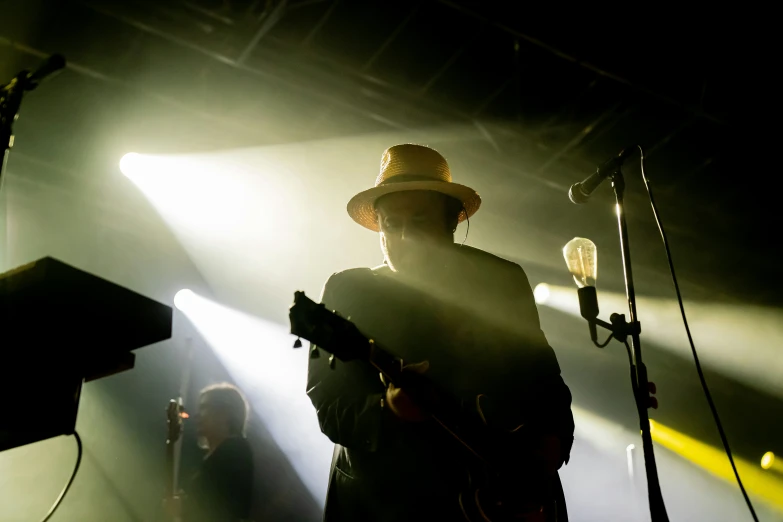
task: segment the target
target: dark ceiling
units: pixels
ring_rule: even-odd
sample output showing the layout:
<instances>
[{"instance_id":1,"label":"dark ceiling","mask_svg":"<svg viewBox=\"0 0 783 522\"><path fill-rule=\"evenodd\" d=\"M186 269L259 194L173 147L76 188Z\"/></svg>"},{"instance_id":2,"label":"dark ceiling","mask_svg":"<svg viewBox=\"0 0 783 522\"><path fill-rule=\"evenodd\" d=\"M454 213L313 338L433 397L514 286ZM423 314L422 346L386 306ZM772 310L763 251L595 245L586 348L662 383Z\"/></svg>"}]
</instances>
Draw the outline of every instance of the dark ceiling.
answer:
<instances>
[{"instance_id":1,"label":"dark ceiling","mask_svg":"<svg viewBox=\"0 0 783 522\"><path fill-rule=\"evenodd\" d=\"M127 99L137 97L160 107L146 119L163 118L163 109L179 111L203 127L203 132L170 128L167 152L174 146L189 150L300 141L346 135L457 124L473 124L482 138L463 145L478 167L503 172L509 183L519 183L541 195L518 210L520 220L536 215L546 219L552 232L568 235L574 220L594 220L597 212L580 208L552 214L547 200L564 197L568 186L629 144L645 146L648 176L652 179L686 287L693 298L738 300L771 305L781 305L779 286L768 281L777 266L763 237L781 220L772 211L766 166L752 154L764 142L766 103L759 86L767 38L760 14L710 12L691 16L675 11L569 11L505 2L311 0L254 2L218 1L114 2L97 0L78 2L12 2L5 20L23 21L3 24L1 49L11 75L16 64L31 67L38 57L57 50L67 55L83 97L40 108L45 116L83 106L67 115L72 140L100 131L90 115L114 108L118 118L129 116ZM666 284L665 263L634 160L627 168L629 215L636 261L657 278L655 288ZM615 231L605 221L597 240L614 241ZM611 199L608 188L602 189L602 202ZM61 136L60 153L70 146ZM59 165L68 159L49 157Z\"/></svg>"}]
</instances>

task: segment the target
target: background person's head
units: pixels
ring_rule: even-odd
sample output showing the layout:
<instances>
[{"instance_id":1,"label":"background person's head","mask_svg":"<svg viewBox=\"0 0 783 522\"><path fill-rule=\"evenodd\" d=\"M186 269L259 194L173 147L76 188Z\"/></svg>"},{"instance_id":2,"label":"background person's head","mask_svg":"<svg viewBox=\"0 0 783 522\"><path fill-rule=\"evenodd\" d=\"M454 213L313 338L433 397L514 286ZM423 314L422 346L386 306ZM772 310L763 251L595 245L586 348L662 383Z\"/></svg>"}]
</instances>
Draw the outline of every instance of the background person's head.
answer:
<instances>
[{"instance_id":1,"label":"background person's head","mask_svg":"<svg viewBox=\"0 0 783 522\"><path fill-rule=\"evenodd\" d=\"M208 448L213 449L224 440L231 437L240 437L245 435L249 411L248 403L241 391L234 385L227 383L221 383L205 387L201 392L199 399L197 423L199 436L204 439Z\"/></svg>"}]
</instances>

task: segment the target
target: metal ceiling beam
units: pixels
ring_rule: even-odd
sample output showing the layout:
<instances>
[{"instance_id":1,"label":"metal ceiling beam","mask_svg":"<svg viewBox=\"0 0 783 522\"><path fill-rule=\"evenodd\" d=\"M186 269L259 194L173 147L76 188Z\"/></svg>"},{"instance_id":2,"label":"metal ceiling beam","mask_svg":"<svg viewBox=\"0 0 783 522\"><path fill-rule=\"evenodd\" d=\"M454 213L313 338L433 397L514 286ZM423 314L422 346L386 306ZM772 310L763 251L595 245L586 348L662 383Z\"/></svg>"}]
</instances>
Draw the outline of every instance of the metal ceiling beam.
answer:
<instances>
[{"instance_id":1,"label":"metal ceiling beam","mask_svg":"<svg viewBox=\"0 0 783 522\"><path fill-rule=\"evenodd\" d=\"M289 80L266 70L260 70L238 62L238 61L172 35L151 26L85 2L80 2L84 6L110 18L117 20L142 32L151 34L164 40L203 55L209 58L262 79L288 88L334 105L349 112L373 119L377 121L377 115L357 106L353 101L343 99L325 93L323 89L309 87L308 84ZM406 128L402 123L386 119L391 128ZM174 100L169 100L175 103L179 103ZM73 65L70 61L69 68ZM119 81L113 79L114 83Z\"/></svg>"},{"instance_id":2,"label":"metal ceiling beam","mask_svg":"<svg viewBox=\"0 0 783 522\"><path fill-rule=\"evenodd\" d=\"M665 103L685 110L699 117L721 125L729 125L723 119L708 113L699 108L655 91L647 87L631 81L625 78L570 55L538 39L490 19L450 0L434 0L439 3L474 18L487 22L500 30L547 51L560 58L592 72L602 77L608 78L639 92Z\"/></svg>"},{"instance_id":3,"label":"metal ceiling beam","mask_svg":"<svg viewBox=\"0 0 783 522\"><path fill-rule=\"evenodd\" d=\"M459 47L427 82L419 90L418 95L422 96L437 82L465 51L482 33L487 24L482 23L479 27L476 33L467 40Z\"/></svg>"},{"instance_id":4,"label":"metal ceiling beam","mask_svg":"<svg viewBox=\"0 0 783 522\"><path fill-rule=\"evenodd\" d=\"M426 107L440 115L454 118L471 124L475 124L478 114L469 114L442 104L436 100L429 99L424 100L416 96L416 93L409 90L376 78L347 66L333 59L310 50L303 53L304 56L310 58L326 67L331 71L351 75L363 81L377 85L391 92L383 93L376 91L371 92L373 98L380 100L386 100L392 104L400 102L390 96L398 96L407 101L418 104L422 107ZM534 143L538 147L545 151L551 149L541 141L538 137L507 125L502 126L493 126L494 131L506 138L518 139ZM488 104L512 83L514 79L509 79L485 102ZM300 67L299 71L303 74L311 74L313 69L305 70L298 64L288 64L294 67ZM363 88L362 90L369 91L369 89Z\"/></svg>"},{"instance_id":5,"label":"metal ceiling beam","mask_svg":"<svg viewBox=\"0 0 783 522\"><path fill-rule=\"evenodd\" d=\"M239 56L237 59L237 63L244 64L247 59L265 35L269 33L284 15L287 3L287 0L281 0L264 19L260 27L247 46Z\"/></svg>"},{"instance_id":6,"label":"metal ceiling beam","mask_svg":"<svg viewBox=\"0 0 783 522\"><path fill-rule=\"evenodd\" d=\"M556 122L565 114L579 104L584 97L593 90L593 88L599 83L599 78L596 78L588 84L584 89L582 89L566 103L561 108L556 115L554 114L540 125L536 133L540 135L552 129Z\"/></svg>"},{"instance_id":7,"label":"metal ceiling beam","mask_svg":"<svg viewBox=\"0 0 783 522\"><path fill-rule=\"evenodd\" d=\"M330 0L301 0L301 1L294 3L289 4L289 10L297 9L299 8L321 3L325 2Z\"/></svg>"},{"instance_id":8,"label":"metal ceiling beam","mask_svg":"<svg viewBox=\"0 0 783 522\"><path fill-rule=\"evenodd\" d=\"M422 108L426 108L441 116L451 117L472 124L476 117L471 114L465 113L432 99L421 99L414 91L375 77L363 71L347 66L331 57L325 56L310 49L302 51L301 56L312 59L310 64L302 62L286 64L293 68L298 68L298 72L304 74L323 73L323 71L315 71L314 67L323 66L332 74L338 73L343 76L351 76L366 83L360 89L367 96L374 99L387 101L391 104L399 104L400 100L417 104ZM504 135L521 139L530 139L529 135L516 130L506 127L498 130ZM371 89L370 85L379 87L389 92L383 92ZM286 45L281 41L277 41L281 45Z\"/></svg>"},{"instance_id":9,"label":"metal ceiling beam","mask_svg":"<svg viewBox=\"0 0 783 522\"><path fill-rule=\"evenodd\" d=\"M234 26L234 20L228 17L222 15L213 11L194 4L186 0L183 0L181 3L187 8L198 13L214 20L222 23L228 26Z\"/></svg>"},{"instance_id":10,"label":"metal ceiling beam","mask_svg":"<svg viewBox=\"0 0 783 522\"><path fill-rule=\"evenodd\" d=\"M325 89L310 88L305 84L282 77L271 72L268 68L262 71L236 62L236 61L142 23L86 4L89 7L105 15L116 19L137 29L157 36L172 43L182 46L233 67L254 75L262 79L285 86L333 105L335 109L344 110L382 123L395 130L410 130L407 125L370 111L351 100L347 100L327 94ZM525 172L516 166L511 169L516 175L535 181L553 190L563 192L563 186L534 172ZM535 137L507 126L493 126L494 131L508 138L524 140L537 145L542 144ZM476 119L432 100L427 100L427 104L444 116L451 116L469 123L474 123ZM332 72L345 70L344 65L334 68L335 62L306 50L304 54L315 57L327 64L332 63ZM510 169L506 163L484 156L481 160L499 169ZM374 80L363 73L353 70L355 75L369 82ZM390 98L386 94L374 93L380 99ZM175 100L167 100L175 105L183 105ZM399 91L405 91L397 87L383 84ZM416 98L409 93L408 100ZM154 97L161 98L153 93L149 93ZM565 154L562 150L559 155Z\"/></svg>"},{"instance_id":11,"label":"metal ceiling beam","mask_svg":"<svg viewBox=\"0 0 783 522\"><path fill-rule=\"evenodd\" d=\"M514 82L514 78L509 78L487 97L481 101L471 114L472 117L476 118L499 96Z\"/></svg>"},{"instance_id":12,"label":"metal ceiling beam","mask_svg":"<svg viewBox=\"0 0 783 522\"><path fill-rule=\"evenodd\" d=\"M208 122L221 125L225 128L247 133L255 136L264 137L257 126L249 126L239 123L234 119L195 109L175 98L159 94L149 89L143 84L134 84L105 74L93 68L87 67L69 59L65 68L82 76L124 88L144 95L151 99L177 109ZM4 45L23 53L45 60L50 54L40 50L0 36L0 45Z\"/></svg>"},{"instance_id":13,"label":"metal ceiling beam","mask_svg":"<svg viewBox=\"0 0 783 522\"><path fill-rule=\"evenodd\" d=\"M564 147L557 151L543 164L535 171L535 175L542 175L551 166L558 161L561 157L575 148L597 127L607 120L622 104L618 102L609 109L601 114L586 126L579 131Z\"/></svg>"},{"instance_id":14,"label":"metal ceiling beam","mask_svg":"<svg viewBox=\"0 0 783 522\"><path fill-rule=\"evenodd\" d=\"M645 158L648 159L663 146L664 146L683 131L695 123L695 118L689 118L684 121L676 128L670 132L646 151L645 152Z\"/></svg>"},{"instance_id":15,"label":"metal ceiling beam","mask_svg":"<svg viewBox=\"0 0 783 522\"><path fill-rule=\"evenodd\" d=\"M416 4L406 17L394 30L390 35L376 51L366 63L362 66L361 71L363 72L367 71L382 54L386 49L396 38L413 18L417 13L419 9L419 4Z\"/></svg>"},{"instance_id":16,"label":"metal ceiling beam","mask_svg":"<svg viewBox=\"0 0 783 522\"><path fill-rule=\"evenodd\" d=\"M197 117L203 118L207 121L218 122L228 125L236 129L252 133L257 133L258 129L236 123L233 119L220 117L201 111L196 111L188 107L177 100L157 94L147 89L108 76L93 69L79 65L71 61L67 65L68 69L84 76L131 89ZM316 96L325 101L331 102L335 107L349 109L353 112L367 118L384 123L391 129L400 130L412 130L406 126L360 108L355 104L349 104L340 99L326 95L320 90L313 90L302 88L297 84L275 77L267 73L263 73L266 79L278 80L283 83L297 88L300 92ZM493 158L489 158L482 155L481 161L499 170L504 170L540 183L544 186L562 192L564 187L547 179L536 177L529 173L519 170L518 166L511 166L504 162ZM47 57L47 53L16 42L0 37L0 44L5 44L22 52L42 58ZM188 45L193 51L204 52L210 57L231 65L229 59L212 53L198 47ZM141 30L149 29L154 34L164 37L155 30L143 24L130 23L134 27ZM480 159L477 153L467 152L468 155ZM238 67L244 70L253 71L246 67ZM186 44L178 39L175 43Z\"/></svg>"},{"instance_id":17,"label":"metal ceiling beam","mask_svg":"<svg viewBox=\"0 0 783 522\"><path fill-rule=\"evenodd\" d=\"M311 59L311 64L302 62L286 64L293 68L298 68L299 73L307 75L315 73L313 67L319 65L325 67L330 72L350 76L367 83L387 90L388 92L376 91L367 86L362 86L361 90L368 96L377 100L385 100L392 104L399 104L400 99L427 108L433 112L442 116L451 117L468 123L473 124L487 106L513 83L513 78L510 78L480 104L478 108L471 113L467 113L433 99L423 99L414 91L375 77L362 70L347 66L331 57L325 56L310 49L301 51L302 57ZM544 149L549 149L536 136L508 126L500 126L494 130L505 137L530 141ZM277 40L277 44L285 46L284 42ZM415 10L409 14L409 18L415 14ZM383 50L383 46L376 54L377 55Z\"/></svg>"},{"instance_id":18,"label":"metal ceiling beam","mask_svg":"<svg viewBox=\"0 0 783 522\"><path fill-rule=\"evenodd\" d=\"M341 0L333 0L332 3L305 38L300 45L303 47L308 47L315 37L331 16Z\"/></svg>"}]
</instances>

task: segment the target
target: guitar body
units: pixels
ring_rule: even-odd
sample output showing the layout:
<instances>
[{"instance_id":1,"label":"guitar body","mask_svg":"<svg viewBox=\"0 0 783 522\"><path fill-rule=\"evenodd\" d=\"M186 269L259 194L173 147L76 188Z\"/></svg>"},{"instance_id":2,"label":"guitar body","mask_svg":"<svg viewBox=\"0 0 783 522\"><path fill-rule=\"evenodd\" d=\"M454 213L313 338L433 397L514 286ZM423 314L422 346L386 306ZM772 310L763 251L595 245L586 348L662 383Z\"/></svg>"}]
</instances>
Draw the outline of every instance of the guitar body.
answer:
<instances>
[{"instance_id":1,"label":"guitar body","mask_svg":"<svg viewBox=\"0 0 783 522\"><path fill-rule=\"evenodd\" d=\"M531 436L517 419L510 419L502 408L485 395L478 395L475 401L475 410L469 416L478 418L477 424L490 434L496 444L491 452L493 461L502 461L506 464L501 470L475 461L468 473L466 486L459 495L458 502L466 522L499 522L512 521L535 522L557 522L557 492L553 483L542 475L529 472L535 466L530 462L516 462L520 447L529 447L532 443Z\"/></svg>"},{"instance_id":2,"label":"guitar body","mask_svg":"<svg viewBox=\"0 0 783 522\"><path fill-rule=\"evenodd\" d=\"M556 492L550 490L549 484L537 484L534 489L543 489L535 494L531 492L529 484L516 484L506 476L488 477L486 471L480 470L470 473L468 484L458 497L458 503L466 522L502 522L511 521L534 522L563 522L558 519L557 497Z\"/></svg>"},{"instance_id":3,"label":"guitar body","mask_svg":"<svg viewBox=\"0 0 783 522\"><path fill-rule=\"evenodd\" d=\"M533 504L526 506L515 506L506 500L496 495L495 492L481 487L473 487L466 490L460 494L458 499L459 505L466 522L501 522L515 520L526 522L555 522L556 519L548 515L554 510L554 506L537 505Z\"/></svg>"}]
</instances>

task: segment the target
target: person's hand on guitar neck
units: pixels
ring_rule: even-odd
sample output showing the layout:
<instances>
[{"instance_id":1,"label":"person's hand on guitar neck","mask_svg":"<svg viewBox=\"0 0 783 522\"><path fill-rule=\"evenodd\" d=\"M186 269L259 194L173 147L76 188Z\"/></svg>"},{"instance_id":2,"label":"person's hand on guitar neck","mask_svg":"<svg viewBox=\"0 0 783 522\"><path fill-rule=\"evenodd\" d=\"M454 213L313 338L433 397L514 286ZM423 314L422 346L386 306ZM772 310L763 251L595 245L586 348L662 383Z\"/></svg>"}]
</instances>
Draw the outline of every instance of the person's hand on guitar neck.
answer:
<instances>
[{"instance_id":1,"label":"person's hand on guitar neck","mask_svg":"<svg viewBox=\"0 0 783 522\"><path fill-rule=\"evenodd\" d=\"M389 383L386 392L385 402L389 409L400 419L407 422L421 422L428 419L429 415L417 405L409 395L401 388L397 387L393 384ZM419 374L424 374L429 368L429 361L422 362L403 366L403 371L413 372Z\"/></svg>"}]
</instances>

